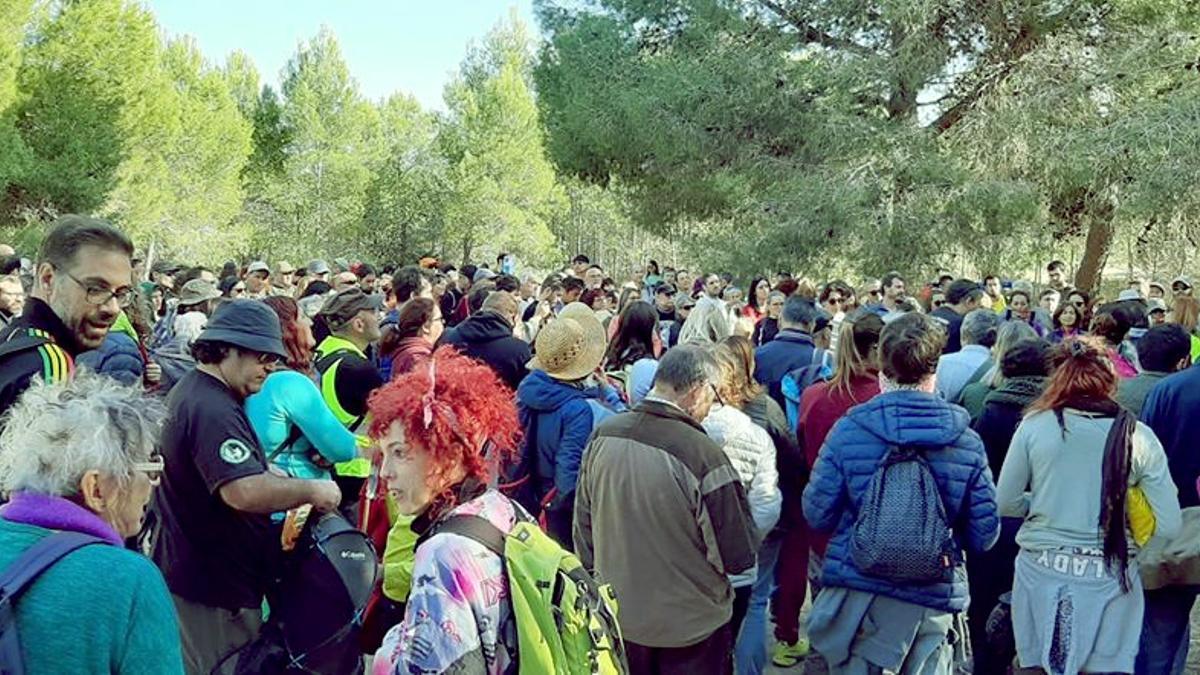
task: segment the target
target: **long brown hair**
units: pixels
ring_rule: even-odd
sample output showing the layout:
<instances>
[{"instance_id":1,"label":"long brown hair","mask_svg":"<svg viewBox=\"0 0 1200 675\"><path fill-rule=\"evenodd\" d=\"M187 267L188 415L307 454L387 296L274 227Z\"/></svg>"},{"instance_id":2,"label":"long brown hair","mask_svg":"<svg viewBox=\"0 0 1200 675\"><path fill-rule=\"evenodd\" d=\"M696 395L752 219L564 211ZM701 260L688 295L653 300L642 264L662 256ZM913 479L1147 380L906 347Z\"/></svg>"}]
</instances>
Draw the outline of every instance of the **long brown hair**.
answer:
<instances>
[{"instance_id":1,"label":"long brown hair","mask_svg":"<svg viewBox=\"0 0 1200 675\"><path fill-rule=\"evenodd\" d=\"M1132 450L1132 437L1137 424L1133 416L1114 401L1118 379L1104 339L1097 336L1071 337L1056 346L1051 355L1051 362L1054 368L1047 389L1029 408L1031 413L1050 411L1054 413L1064 440L1067 433L1063 409L1071 408L1113 417L1113 423L1103 448L1099 525L1103 539L1103 553L1109 571L1118 577L1123 591L1129 592L1126 502Z\"/></svg>"},{"instance_id":2,"label":"long brown hair","mask_svg":"<svg viewBox=\"0 0 1200 675\"><path fill-rule=\"evenodd\" d=\"M1189 334L1194 334L1197 328L1197 323L1200 322L1200 300L1192 297L1185 296L1175 297L1173 304L1173 322L1182 326L1187 330Z\"/></svg>"},{"instance_id":3,"label":"long brown hair","mask_svg":"<svg viewBox=\"0 0 1200 675\"><path fill-rule=\"evenodd\" d=\"M846 317L841 326L834 372L829 385L830 391L841 391L853 400L852 381L879 370L877 347L884 324L881 318L873 312L859 310Z\"/></svg>"},{"instance_id":4,"label":"long brown hair","mask_svg":"<svg viewBox=\"0 0 1200 675\"><path fill-rule=\"evenodd\" d=\"M755 399L761 394L762 388L753 378L755 367L753 343L745 336L735 335L726 338L720 342L716 354L723 373L727 375L723 395L728 394L728 403L740 409L744 407L746 403Z\"/></svg>"}]
</instances>

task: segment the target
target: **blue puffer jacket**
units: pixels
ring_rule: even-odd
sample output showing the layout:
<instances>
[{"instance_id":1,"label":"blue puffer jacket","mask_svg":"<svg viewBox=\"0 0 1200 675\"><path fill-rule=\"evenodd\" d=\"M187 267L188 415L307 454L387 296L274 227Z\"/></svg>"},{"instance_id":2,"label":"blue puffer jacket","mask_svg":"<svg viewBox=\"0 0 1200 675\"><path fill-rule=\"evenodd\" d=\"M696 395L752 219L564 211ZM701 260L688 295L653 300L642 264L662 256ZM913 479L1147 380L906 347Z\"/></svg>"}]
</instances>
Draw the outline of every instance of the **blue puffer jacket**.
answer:
<instances>
[{"instance_id":1,"label":"blue puffer jacket","mask_svg":"<svg viewBox=\"0 0 1200 675\"><path fill-rule=\"evenodd\" d=\"M107 335L99 348L82 354L77 358L77 363L93 371L110 377L125 385L141 385L145 368L141 352L135 340L125 333L112 330Z\"/></svg>"},{"instance_id":2,"label":"blue puffer jacket","mask_svg":"<svg viewBox=\"0 0 1200 675\"><path fill-rule=\"evenodd\" d=\"M595 426L616 412L624 412L626 407L613 387L585 389L555 380L541 370L534 370L520 384L517 391L518 410L527 446L523 452L535 452L533 471L534 489L539 500L556 487L560 496L572 495L576 486L583 451ZM527 447L531 442L536 444L536 448Z\"/></svg>"},{"instance_id":3,"label":"blue puffer jacket","mask_svg":"<svg viewBox=\"0 0 1200 675\"><path fill-rule=\"evenodd\" d=\"M818 457L802 499L806 520L816 530L833 533L822 572L822 584L831 587L843 587L887 596L942 611L959 612L966 607L969 593L964 565L958 564L953 581L921 585L893 583L886 579L864 575L855 566L850 555L850 540L859 507L877 468L891 446L907 445L940 448L926 454L959 546L971 551L985 551L995 544L1000 528L994 485L981 439L970 427L966 411L933 395L914 391L898 391L880 395L852 409L833 427Z\"/></svg>"}]
</instances>

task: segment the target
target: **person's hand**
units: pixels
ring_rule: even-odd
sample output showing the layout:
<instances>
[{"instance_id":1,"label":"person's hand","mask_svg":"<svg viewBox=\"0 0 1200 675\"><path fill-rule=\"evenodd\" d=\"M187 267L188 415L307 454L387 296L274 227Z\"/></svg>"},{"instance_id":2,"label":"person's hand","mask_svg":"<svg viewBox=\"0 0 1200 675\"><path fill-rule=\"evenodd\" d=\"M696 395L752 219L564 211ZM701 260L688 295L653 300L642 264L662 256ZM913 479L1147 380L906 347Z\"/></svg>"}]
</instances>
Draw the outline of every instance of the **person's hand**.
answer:
<instances>
[{"instance_id":1,"label":"person's hand","mask_svg":"<svg viewBox=\"0 0 1200 675\"><path fill-rule=\"evenodd\" d=\"M323 512L328 512L336 510L340 503L342 495L339 487L333 480L312 480L310 488L310 497L309 501L316 510Z\"/></svg>"},{"instance_id":2,"label":"person's hand","mask_svg":"<svg viewBox=\"0 0 1200 675\"><path fill-rule=\"evenodd\" d=\"M149 386L156 386L161 383L162 375L162 369L159 364L152 362L148 362L145 367L144 374L144 381Z\"/></svg>"}]
</instances>

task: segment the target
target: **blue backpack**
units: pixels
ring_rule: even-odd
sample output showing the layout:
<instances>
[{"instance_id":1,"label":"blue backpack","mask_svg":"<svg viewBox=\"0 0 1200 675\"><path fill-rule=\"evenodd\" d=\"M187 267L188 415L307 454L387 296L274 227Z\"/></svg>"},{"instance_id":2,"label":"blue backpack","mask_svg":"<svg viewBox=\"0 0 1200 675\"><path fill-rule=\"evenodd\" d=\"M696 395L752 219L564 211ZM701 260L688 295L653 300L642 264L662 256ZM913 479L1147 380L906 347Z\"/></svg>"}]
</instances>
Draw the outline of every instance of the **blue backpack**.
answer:
<instances>
[{"instance_id":1,"label":"blue backpack","mask_svg":"<svg viewBox=\"0 0 1200 675\"><path fill-rule=\"evenodd\" d=\"M795 369L786 374L781 382L781 389L786 404L785 409L789 426L794 432L798 430L800 400L803 393L812 384L829 380L832 376L833 372L830 355L825 349L814 349L812 363Z\"/></svg>"}]
</instances>

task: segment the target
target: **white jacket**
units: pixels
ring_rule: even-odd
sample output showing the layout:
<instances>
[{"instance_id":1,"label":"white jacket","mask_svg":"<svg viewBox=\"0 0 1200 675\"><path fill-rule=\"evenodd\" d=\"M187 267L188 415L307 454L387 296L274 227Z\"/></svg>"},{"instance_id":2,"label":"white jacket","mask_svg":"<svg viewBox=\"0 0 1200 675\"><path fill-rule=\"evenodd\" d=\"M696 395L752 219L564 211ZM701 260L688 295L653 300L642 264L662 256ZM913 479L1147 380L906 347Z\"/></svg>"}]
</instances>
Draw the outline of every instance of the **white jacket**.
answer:
<instances>
[{"instance_id":1,"label":"white jacket","mask_svg":"<svg viewBox=\"0 0 1200 675\"><path fill-rule=\"evenodd\" d=\"M699 298L681 329L679 337L679 344L694 343L717 343L730 335L732 330L729 321L728 311L724 301L705 295Z\"/></svg>"},{"instance_id":2,"label":"white jacket","mask_svg":"<svg viewBox=\"0 0 1200 675\"><path fill-rule=\"evenodd\" d=\"M782 500L779 488L775 446L767 432L753 422L751 418L737 408L727 405L715 405L703 422L706 433L722 448L739 477L746 491L748 503L760 543L776 524L780 516ZM757 576L757 567L744 573L730 577L731 585L736 588L752 584Z\"/></svg>"}]
</instances>

